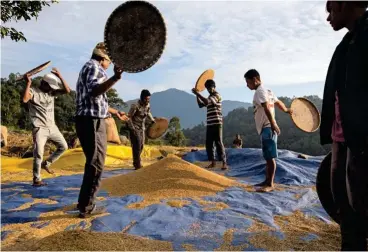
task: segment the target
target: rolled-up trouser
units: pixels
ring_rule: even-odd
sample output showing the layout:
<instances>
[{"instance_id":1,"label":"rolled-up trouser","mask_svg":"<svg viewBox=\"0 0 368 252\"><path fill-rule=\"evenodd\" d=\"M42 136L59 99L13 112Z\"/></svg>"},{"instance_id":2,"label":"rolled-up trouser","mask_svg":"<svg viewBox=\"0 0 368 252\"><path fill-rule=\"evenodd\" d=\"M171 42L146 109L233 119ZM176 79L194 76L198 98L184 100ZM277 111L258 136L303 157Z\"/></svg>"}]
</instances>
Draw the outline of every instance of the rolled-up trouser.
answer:
<instances>
[{"instance_id":1,"label":"rolled-up trouser","mask_svg":"<svg viewBox=\"0 0 368 252\"><path fill-rule=\"evenodd\" d=\"M368 197L368 153L362 153L360 152L354 153L343 143L334 142L332 146L331 175L331 188L336 207L338 209L340 218L340 228L342 241L341 250L366 251L367 249L366 231L368 223L367 218L368 209L367 205Z\"/></svg>"},{"instance_id":2,"label":"rolled-up trouser","mask_svg":"<svg viewBox=\"0 0 368 252\"><path fill-rule=\"evenodd\" d=\"M135 130L131 129L130 132L130 138L132 150L133 158L133 166L136 168L141 168L141 154L144 148L145 134L144 130L140 129Z\"/></svg>"},{"instance_id":3,"label":"rolled-up trouser","mask_svg":"<svg viewBox=\"0 0 368 252\"><path fill-rule=\"evenodd\" d=\"M209 125L211 126L207 126L206 133L206 150L209 162L210 161L215 161L215 148L216 146L217 156L218 160L226 163L226 156L225 149L223 144L222 135L222 125Z\"/></svg>"},{"instance_id":4,"label":"rolled-up trouser","mask_svg":"<svg viewBox=\"0 0 368 252\"><path fill-rule=\"evenodd\" d=\"M80 191L78 202L78 209L82 212L86 212L87 208L93 205L100 186L106 156L107 144L107 140L105 120L88 117L76 117L76 131L86 158L83 180Z\"/></svg>"},{"instance_id":5,"label":"rolled-up trouser","mask_svg":"<svg viewBox=\"0 0 368 252\"><path fill-rule=\"evenodd\" d=\"M44 150L45 145L48 140L50 140L56 144L57 150L48 157L46 161L51 164L58 160L63 153L68 149L68 146L65 139L60 131L56 125L47 128L43 127L34 127L32 131L33 139L33 158L34 156L33 163L33 181L41 181L41 165L43 160Z\"/></svg>"}]
</instances>

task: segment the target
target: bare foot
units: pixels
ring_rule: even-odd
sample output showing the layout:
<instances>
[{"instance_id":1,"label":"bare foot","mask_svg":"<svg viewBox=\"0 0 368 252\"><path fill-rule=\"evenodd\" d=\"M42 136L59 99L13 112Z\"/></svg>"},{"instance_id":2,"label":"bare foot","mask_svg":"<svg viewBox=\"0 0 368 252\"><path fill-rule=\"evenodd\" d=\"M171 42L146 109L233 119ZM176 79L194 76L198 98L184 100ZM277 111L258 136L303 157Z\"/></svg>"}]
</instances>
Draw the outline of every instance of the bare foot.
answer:
<instances>
[{"instance_id":1,"label":"bare foot","mask_svg":"<svg viewBox=\"0 0 368 252\"><path fill-rule=\"evenodd\" d=\"M274 187L269 186L265 186L256 190L258 192L270 192L274 190Z\"/></svg>"},{"instance_id":2,"label":"bare foot","mask_svg":"<svg viewBox=\"0 0 368 252\"><path fill-rule=\"evenodd\" d=\"M208 166L205 168L215 168L216 165L215 162L213 162Z\"/></svg>"},{"instance_id":3,"label":"bare foot","mask_svg":"<svg viewBox=\"0 0 368 252\"><path fill-rule=\"evenodd\" d=\"M264 187L268 185L267 181L266 180L262 182L254 185L255 186L260 187Z\"/></svg>"},{"instance_id":4,"label":"bare foot","mask_svg":"<svg viewBox=\"0 0 368 252\"><path fill-rule=\"evenodd\" d=\"M229 168L227 164L225 163L223 163L223 165L221 169L222 170L227 170Z\"/></svg>"}]
</instances>

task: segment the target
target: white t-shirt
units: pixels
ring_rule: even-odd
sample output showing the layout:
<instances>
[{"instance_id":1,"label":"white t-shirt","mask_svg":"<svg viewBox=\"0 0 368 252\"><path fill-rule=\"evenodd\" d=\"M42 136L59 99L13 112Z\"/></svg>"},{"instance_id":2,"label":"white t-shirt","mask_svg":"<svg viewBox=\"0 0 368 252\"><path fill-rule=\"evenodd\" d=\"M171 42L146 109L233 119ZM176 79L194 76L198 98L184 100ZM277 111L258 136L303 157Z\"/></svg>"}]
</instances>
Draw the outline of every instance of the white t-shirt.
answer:
<instances>
[{"instance_id":1,"label":"white t-shirt","mask_svg":"<svg viewBox=\"0 0 368 252\"><path fill-rule=\"evenodd\" d=\"M274 103L278 100L276 96L274 95L272 91L266 88L262 85L260 85L256 90L253 99L254 115L255 119L256 127L258 134L261 134L263 128L271 126L263 107L262 108L262 103L268 102L268 105L272 115L274 119L275 117L275 112Z\"/></svg>"}]
</instances>

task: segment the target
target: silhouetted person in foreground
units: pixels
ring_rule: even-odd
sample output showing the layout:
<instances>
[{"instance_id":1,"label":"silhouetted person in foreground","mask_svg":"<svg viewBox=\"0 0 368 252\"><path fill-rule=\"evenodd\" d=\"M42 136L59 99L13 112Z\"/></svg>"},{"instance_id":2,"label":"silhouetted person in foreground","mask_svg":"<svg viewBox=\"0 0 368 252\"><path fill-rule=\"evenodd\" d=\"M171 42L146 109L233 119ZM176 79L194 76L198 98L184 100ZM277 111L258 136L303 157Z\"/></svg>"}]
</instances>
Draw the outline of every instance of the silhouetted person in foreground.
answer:
<instances>
[{"instance_id":1,"label":"silhouetted person in foreground","mask_svg":"<svg viewBox=\"0 0 368 252\"><path fill-rule=\"evenodd\" d=\"M327 20L336 32L344 28L349 30L337 47L331 60L326 79L324 91L320 130L321 144L332 144L331 177L331 188L333 196L340 218L340 226L342 242L341 249L345 250L362 251L367 250L367 242L366 237L368 209L368 107L367 99L368 95L368 14L367 10L368 2L339 1L327 1L326 6L328 14Z\"/></svg>"}]
</instances>

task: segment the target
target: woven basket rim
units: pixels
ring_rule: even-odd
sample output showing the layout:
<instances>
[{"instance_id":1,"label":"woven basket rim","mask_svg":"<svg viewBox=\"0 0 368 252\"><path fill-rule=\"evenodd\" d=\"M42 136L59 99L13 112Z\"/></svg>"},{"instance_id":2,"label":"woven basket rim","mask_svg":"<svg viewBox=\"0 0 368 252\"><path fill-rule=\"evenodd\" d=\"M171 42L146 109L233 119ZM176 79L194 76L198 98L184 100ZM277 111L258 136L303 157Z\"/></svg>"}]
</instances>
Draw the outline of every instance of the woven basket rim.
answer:
<instances>
[{"instance_id":1,"label":"woven basket rim","mask_svg":"<svg viewBox=\"0 0 368 252\"><path fill-rule=\"evenodd\" d=\"M195 89L199 91L200 92L204 91L205 89L204 83L209 79L213 79L215 74L215 71L212 69L208 69L204 71L198 78L195 85ZM205 77L206 75L210 75L206 78Z\"/></svg>"},{"instance_id":2,"label":"woven basket rim","mask_svg":"<svg viewBox=\"0 0 368 252\"><path fill-rule=\"evenodd\" d=\"M28 71L21 76L20 76L15 80L19 80L23 79L23 76L27 74L31 74L31 76L36 74L47 68L51 63L51 61L48 61Z\"/></svg>"},{"instance_id":3,"label":"woven basket rim","mask_svg":"<svg viewBox=\"0 0 368 252\"><path fill-rule=\"evenodd\" d=\"M154 139L156 139L160 137L167 131L169 123L168 119L161 117L155 119L155 123L148 129L148 134L149 138ZM158 136L152 137L152 132L153 127L155 127L161 129L160 132L162 131L162 133Z\"/></svg>"},{"instance_id":4,"label":"woven basket rim","mask_svg":"<svg viewBox=\"0 0 368 252\"><path fill-rule=\"evenodd\" d=\"M313 102L308 99L304 97L297 97L299 98L294 98L290 106L290 108L292 108L295 101L305 101L312 106L314 110L318 116L318 123L317 127L313 130L311 131L307 131L300 127L300 125L296 123L293 116L291 115L292 120L295 126L301 130L305 132L311 133L315 132L319 129L321 122L321 118L320 113L318 109Z\"/></svg>"},{"instance_id":5,"label":"woven basket rim","mask_svg":"<svg viewBox=\"0 0 368 252\"><path fill-rule=\"evenodd\" d=\"M142 68L132 69L124 69L125 72L131 73L135 73L144 71L150 68L155 64L156 64L161 57L166 46L167 38L167 30L165 21L160 11L152 4L146 1L140 0L131 0L123 3L116 7L112 13L111 13L106 22L104 30L104 42L106 46L106 51L113 64L116 64L112 55L109 49L107 35L107 29L109 26L111 22L112 18L114 18L116 13L122 8L125 8L125 6L133 2L138 2L143 3L150 7L158 13L161 18L163 25L164 34L165 34L164 42L161 49L159 54L156 59L146 66Z\"/></svg>"}]
</instances>

